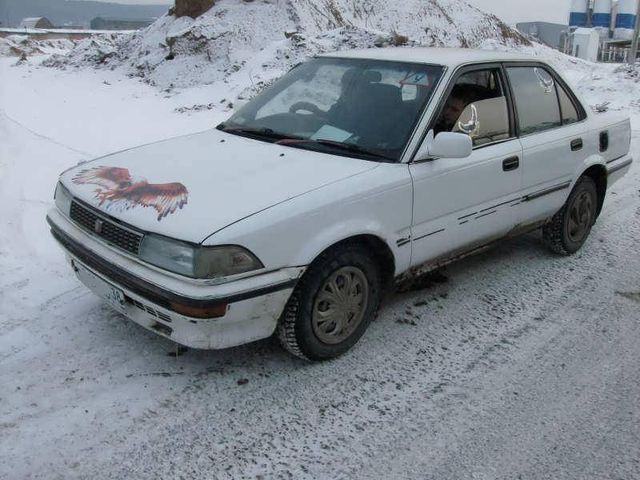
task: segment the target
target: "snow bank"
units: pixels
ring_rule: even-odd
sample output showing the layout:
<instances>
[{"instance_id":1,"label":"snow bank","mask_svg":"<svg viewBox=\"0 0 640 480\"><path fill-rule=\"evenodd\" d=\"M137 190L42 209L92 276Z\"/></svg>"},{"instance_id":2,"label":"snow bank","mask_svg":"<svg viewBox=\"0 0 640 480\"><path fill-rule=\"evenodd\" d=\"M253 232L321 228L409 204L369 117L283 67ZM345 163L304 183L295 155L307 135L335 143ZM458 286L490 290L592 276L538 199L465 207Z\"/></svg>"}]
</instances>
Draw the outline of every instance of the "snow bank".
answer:
<instances>
[{"instance_id":1,"label":"snow bank","mask_svg":"<svg viewBox=\"0 0 640 480\"><path fill-rule=\"evenodd\" d=\"M539 44L533 44L495 17L480 11L463 0L407 0L403 2L375 0L266 0L251 2L240 0L219 0L208 12L198 18L164 16L143 31L96 36L77 42L71 52L52 56L43 64L65 69L89 67L101 69L121 69L130 76L137 77L168 92L189 87L214 86L219 94L216 102L230 107L236 99L250 97L299 62L314 54L345 49L413 45L478 47L491 50L518 51L550 62L569 79L591 106L606 104L613 110L629 109L640 114L640 90L637 71L606 64L595 64L571 57ZM186 113L208 108L209 100L203 103L179 107L177 112Z\"/></svg>"},{"instance_id":2,"label":"snow bank","mask_svg":"<svg viewBox=\"0 0 640 480\"><path fill-rule=\"evenodd\" d=\"M75 41L64 39L36 40L26 35L10 35L0 39L0 56L14 56L19 57L35 55L52 54L60 54L65 53L72 49L75 45Z\"/></svg>"},{"instance_id":3,"label":"snow bank","mask_svg":"<svg viewBox=\"0 0 640 480\"><path fill-rule=\"evenodd\" d=\"M278 0L255 2L236 0L220 0L207 13L196 19L165 16L143 31L134 34L92 39L81 43L66 57L58 56L48 61L47 65L60 67L93 65L110 68L125 67L133 74L163 88L192 86L230 80L238 72L250 72L252 85L270 81L296 63L311 55L321 52L354 48L411 45L474 47L489 39L506 46L527 45L529 41L494 16L486 14L462 0L407 0L403 2L391 2L379 0Z\"/></svg>"}]
</instances>

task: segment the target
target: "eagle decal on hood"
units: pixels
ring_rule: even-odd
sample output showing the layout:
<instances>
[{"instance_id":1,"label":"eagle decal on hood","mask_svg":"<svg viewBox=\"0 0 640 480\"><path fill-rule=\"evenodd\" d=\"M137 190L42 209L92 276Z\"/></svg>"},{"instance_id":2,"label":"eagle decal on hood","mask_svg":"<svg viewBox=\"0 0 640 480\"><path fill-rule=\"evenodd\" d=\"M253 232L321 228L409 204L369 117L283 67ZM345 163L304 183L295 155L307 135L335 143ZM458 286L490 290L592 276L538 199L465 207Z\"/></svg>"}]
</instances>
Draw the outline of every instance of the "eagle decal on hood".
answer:
<instances>
[{"instance_id":1,"label":"eagle decal on hood","mask_svg":"<svg viewBox=\"0 0 640 480\"><path fill-rule=\"evenodd\" d=\"M98 206L105 206L106 210L113 209L119 211L129 210L138 206L154 208L158 212L157 220L160 221L167 216L184 207L188 201L188 191L184 185L180 183L153 184L142 178L132 178L127 168L101 166L83 170L76 174L72 180L75 184L88 184L97 185L94 197L98 202Z\"/></svg>"}]
</instances>

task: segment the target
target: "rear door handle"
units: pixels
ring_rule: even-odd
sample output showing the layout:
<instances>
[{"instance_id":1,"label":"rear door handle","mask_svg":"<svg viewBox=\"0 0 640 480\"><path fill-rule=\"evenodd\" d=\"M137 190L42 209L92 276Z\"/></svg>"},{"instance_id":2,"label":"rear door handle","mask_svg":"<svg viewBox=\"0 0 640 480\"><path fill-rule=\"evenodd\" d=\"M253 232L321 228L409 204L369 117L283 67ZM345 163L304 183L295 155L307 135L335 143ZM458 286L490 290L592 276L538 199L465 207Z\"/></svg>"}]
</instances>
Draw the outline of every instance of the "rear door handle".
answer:
<instances>
[{"instance_id":1,"label":"rear door handle","mask_svg":"<svg viewBox=\"0 0 640 480\"><path fill-rule=\"evenodd\" d=\"M578 151L582 149L583 147L583 140L580 138L572 140L571 143L571 150L574 151Z\"/></svg>"},{"instance_id":2,"label":"rear door handle","mask_svg":"<svg viewBox=\"0 0 640 480\"><path fill-rule=\"evenodd\" d=\"M504 160L502 166L503 164L503 171L507 172L515 170L519 168L519 158L518 156L514 156Z\"/></svg>"}]
</instances>

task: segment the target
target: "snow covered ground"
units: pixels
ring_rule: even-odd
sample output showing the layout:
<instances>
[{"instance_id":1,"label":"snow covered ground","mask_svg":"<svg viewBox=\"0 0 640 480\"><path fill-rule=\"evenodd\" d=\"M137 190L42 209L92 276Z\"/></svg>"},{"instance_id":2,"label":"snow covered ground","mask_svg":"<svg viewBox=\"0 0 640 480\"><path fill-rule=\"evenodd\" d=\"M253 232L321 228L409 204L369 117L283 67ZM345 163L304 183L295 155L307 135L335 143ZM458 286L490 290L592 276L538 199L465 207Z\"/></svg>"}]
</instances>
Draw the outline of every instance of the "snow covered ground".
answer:
<instances>
[{"instance_id":1,"label":"snow covered ground","mask_svg":"<svg viewBox=\"0 0 640 480\"><path fill-rule=\"evenodd\" d=\"M239 87L250 85L250 78L165 92L127 77L121 70L55 70L30 64L14 67L15 59L0 58L0 435L0 478L304 478L529 479L640 478L640 165L615 187L585 249L572 258L558 258L546 252L535 234L505 243L496 249L447 268L441 280L422 290L392 296L355 350L334 362L310 365L289 357L271 340L219 352L189 351L176 357L176 346L113 313L75 280L44 221L58 173L81 160L155 140L210 128L228 115L228 104ZM592 105L610 100L612 108L629 111L634 119L633 156L640 158L640 86L633 74L556 57L556 61Z\"/></svg>"}]
</instances>

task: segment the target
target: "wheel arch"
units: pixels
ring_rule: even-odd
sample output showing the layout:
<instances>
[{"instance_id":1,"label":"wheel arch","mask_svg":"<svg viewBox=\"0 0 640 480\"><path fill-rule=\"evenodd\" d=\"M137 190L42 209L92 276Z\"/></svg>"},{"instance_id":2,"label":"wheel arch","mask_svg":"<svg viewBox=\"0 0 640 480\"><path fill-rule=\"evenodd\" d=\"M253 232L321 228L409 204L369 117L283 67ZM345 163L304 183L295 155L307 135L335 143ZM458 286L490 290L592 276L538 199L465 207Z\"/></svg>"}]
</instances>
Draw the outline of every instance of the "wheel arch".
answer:
<instances>
[{"instance_id":1,"label":"wheel arch","mask_svg":"<svg viewBox=\"0 0 640 480\"><path fill-rule=\"evenodd\" d=\"M369 233L363 233L350 236L335 242L317 254L311 263L315 261L323 255L334 249L348 245L352 245L363 249L370 255L379 266L384 285L387 286L391 283L395 276L396 268L396 258L388 243L384 239L377 235Z\"/></svg>"},{"instance_id":2,"label":"wheel arch","mask_svg":"<svg viewBox=\"0 0 640 480\"><path fill-rule=\"evenodd\" d=\"M598 195L598 204L596 212L596 217L597 219L602 210L608 185L608 177L605 165L598 163L590 166L585 170L583 172L580 176L581 177L585 176L590 178L594 181Z\"/></svg>"}]
</instances>

